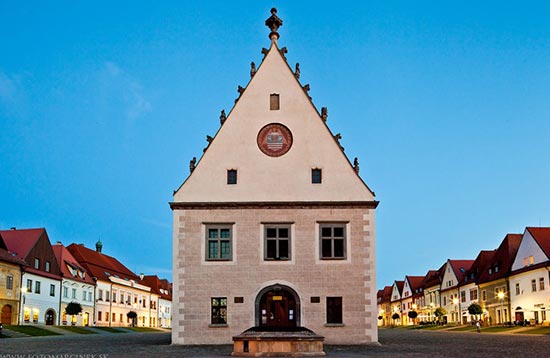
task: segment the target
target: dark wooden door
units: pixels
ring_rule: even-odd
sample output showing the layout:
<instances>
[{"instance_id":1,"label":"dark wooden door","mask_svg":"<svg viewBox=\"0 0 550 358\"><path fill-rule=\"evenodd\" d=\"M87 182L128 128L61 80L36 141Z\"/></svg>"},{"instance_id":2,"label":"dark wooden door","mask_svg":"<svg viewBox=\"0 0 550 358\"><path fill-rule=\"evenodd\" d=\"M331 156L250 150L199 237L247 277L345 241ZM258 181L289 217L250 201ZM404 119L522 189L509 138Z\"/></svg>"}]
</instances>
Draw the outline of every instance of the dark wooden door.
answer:
<instances>
[{"instance_id":1,"label":"dark wooden door","mask_svg":"<svg viewBox=\"0 0 550 358\"><path fill-rule=\"evenodd\" d=\"M7 325L11 325L12 313L12 308L10 305L6 305L2 307L1 313L1 317L0 322L3 324Z\"/></svg>"},{"instance_id":2,"label":"dark wooden door","mask_svg":"<svg viewBox=\"0 0 550 358\"><path fill-rule=\"evenodd\" d=\"M294 298L290 293L280 290L282 291L270 291L265 294L261 301L261 314L262 316L260 322L261 326L286 328L296 326L296 321L295 317L296 313L296 303Z\"/></svg>"},{"instance_id":3,"label":"dark wooden door","mask_svg":"<svg viewBox=\"0 0 550 358\"><path fill-rule=\"evenodd\" d=\"M54 312L52 310L48 310L46 313L45 318L45 324L48 325L53 325L54 323Z\"/></svg>"}]
</instances>

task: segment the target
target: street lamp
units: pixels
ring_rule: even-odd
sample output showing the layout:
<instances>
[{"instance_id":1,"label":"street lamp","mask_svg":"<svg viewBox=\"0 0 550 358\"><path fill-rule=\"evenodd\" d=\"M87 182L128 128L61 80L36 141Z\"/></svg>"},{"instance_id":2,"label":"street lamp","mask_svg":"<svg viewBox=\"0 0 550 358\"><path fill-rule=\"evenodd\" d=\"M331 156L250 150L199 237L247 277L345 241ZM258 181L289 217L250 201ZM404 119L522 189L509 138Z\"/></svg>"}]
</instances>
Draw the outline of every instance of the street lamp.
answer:
<instances>
[{"instance_id":1,"label":"street lamp","mask_svg":"<svg viewBox=\"0 0 550 358\"><path fill-rule=\"evenodd\" d=\"M457 297L455 297L452 302L456 305L457 319L457 326L459 323L459 309L458 307L459 301Z\"/></svg>"},{"instance_id":2,"label":"street lamp","mask_svg":"<svg viewBox=\"0 0 550 358\"><path fill-rule=\"evenodd\" d=\"M498 299L500 300L500 304L501 308L500 313L501 324L505 325L504 324L504 318L503 303L504 297L505 295L503 291L499 291L497 295Z\"/></svg>"},{"instance_id":3,"label":"street lamp","mask_svg":"<svg viewBox=\"0 0 550 358\"><path fill-rule=\"evenodd\" d=\"M24 319L24 312L25 298L25 294L27 291L27 287L23 287L19 290L21 291L20 302L21 300L20 311L20 323L22 326Z\"/></svg>"}]
</instances>

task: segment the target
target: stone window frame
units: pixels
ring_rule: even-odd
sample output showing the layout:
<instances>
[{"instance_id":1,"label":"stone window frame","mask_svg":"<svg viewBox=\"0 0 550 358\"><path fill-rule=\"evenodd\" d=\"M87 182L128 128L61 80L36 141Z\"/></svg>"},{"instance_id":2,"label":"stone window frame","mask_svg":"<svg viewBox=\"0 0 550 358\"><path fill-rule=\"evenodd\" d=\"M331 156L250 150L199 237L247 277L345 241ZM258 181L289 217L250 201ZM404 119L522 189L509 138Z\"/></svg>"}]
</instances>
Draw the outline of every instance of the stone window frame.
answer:
<instances>
[{"instance_id":1,"label":"stone window frame","mask_svg":"<svg viewBox=\"0 0 550 358\"><path fill-rule=\"evenodd\" d=\"M325 326L344 326L343 315L343 296L326 296L326 322Z\"/></svg>"},{"instance_id":2,"label":"stone window frame","mask_svg":"<svg viewBox=\"0 0 550 358\"><path fill-rule=\"evenodd\" d=\"M544 291L545 289L545 284L544 277L540 277L539 280L539 291Z\"/></svg>"},{"instance_id":3,"label":"stone window frame","mask_svg":"<svg viewBox=\"0 0 550 358\"><path fill-rule=\"evenodd\" d=\"M223 327L228 325L227 319L228 317L227 311L228 309L228 301L227 297L218 297L210 297L210 326L221 326Z\"/></svg>"},{"instance_id":4,"label":"stone window frame","mask_svg":"<svg viewBox=\"0 0 550 358\"><path fill-rule=\"evenodd\" d=\"M223 262L228 261L233 261L233 247L234 223L208 223L204 224L205 228L205 233L204 237L205 249L204 253L205 261L209 262L213 262L219 261ZM225 258L221 256L221 241L229 241L229 257ZM217 257L210 257L210 242L214 241L218 242L218 253ZM221 230L229 228L229 240L221 240L226 238L221 238ZM218 238L209 238L210 230L218 230L219 233Z\"/></svg>"},{"instance_id":5,"label":"stone window frame","mask_svg":"<svg viewBox=\"0 0 550 358\"><path fill-rule=\"evenodd\" d=\"M9 290L13 290L13 286L14 278L12 275L7 275L6 280L6 289Z\"/></svg>"},{"instance_id":6,"label":"stone window frame","mask_svg":"<svg viewBox=\"0 0 550 358\"><path fill-rule=\"evenodd\" d=\"M318 222L319 226L318 232L319 238L319 258L322 260L346 260L348 257L349 235L348 236L349 230L348 226L349 222ZM327 256L323 255L323 240L327 241L330 240L331 244L331 254ZM335 240L342 241L342 256L336 256ZM343 236L335 236L334 229L337 228L343 229ZM323 234L323 230L328 228L332 229L330 235Z\"/></svg>"},{"instance_id":7,"label":"stone window frame","mask_svg":"<svg viewBox=\"0 0 550 358\"><path fill-rule=\"evenodd\" d=\"M293 256L292 243L292 223L263 223L263 261L291 261ZM276 241L276 250L279 255L275 257L268 257L268 241ZM287 241L287 257L281 257L279 253L281 241ZM279 232L280 229L286 229L288 234L286 238L281 238ZM268 230L272 229L277 230L276 237L268 237Z\"/></svg>"}]
</instances>

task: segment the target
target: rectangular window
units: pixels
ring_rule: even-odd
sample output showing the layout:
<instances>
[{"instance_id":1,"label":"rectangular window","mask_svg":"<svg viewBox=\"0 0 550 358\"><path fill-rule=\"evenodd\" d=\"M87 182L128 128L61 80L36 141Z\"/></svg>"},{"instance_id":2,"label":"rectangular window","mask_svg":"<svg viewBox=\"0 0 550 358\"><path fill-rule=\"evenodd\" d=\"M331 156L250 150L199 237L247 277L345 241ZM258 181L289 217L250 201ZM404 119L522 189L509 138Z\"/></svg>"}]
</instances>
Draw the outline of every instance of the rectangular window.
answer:
<instances>
[{"instance_id":1,"label":"rectangular window","mask_svg":"<svg viewBox=\"0 0 550 358\"><path fill-rule=\"evenodd\" d=\"M50 284L50 295L51 297L55 297L55 292L56 288L54 284Z\"/></svg>"},{"instance_id":2,"label":"rectangular window","mask_svg":"<svg viewBox=\"0 0 550 358\"><path fill-rule=\"evenodd\" d=\"M27 285L26 289L27 287L27 292L32 292L32 281L31 279L27 279L27 283L26 287Z\"/></svg>"},{"instance_id":3,"label":"rectangular window","mask_svg":"<svg viewBox=\"0 0 550 358\"><path fill-rule=\"evenodd\" d=\"M110 291L107 290L105 295L105 299L108 303L110 299Z\"/></svg>"},{"instance_id":4,"label":"rectangular window","mask_svg":"<svg viewBox=\"0 0 550 358\"><path fill-rule=\"evenodd\" d=\"M68 298L68 287L63 287L63 297Z\"/></svg>"},{"instance_id":5,"label":"rectangular window","mask_svg":"<svg viewBox=\"0 0 550 358\"><path fill-rule=\"evenodd\" d=\"M98 300L102 301L103 299L103 290L99 289L101 290L98 290Z\"/></svg>"},{"instance_id":6,"label":"rectangular window","mask_svg":"<svg viewBox=\"0 0 550 358\"><path fill-rule=\"evenodd\" d=\"M322 169L314 168L316 169L311 169L311 180L312 184L318 184L322 183Z\"/></svg>"},{"instance_id":7,"label":"rectangular window","mask_svg":"<svg viewBox=\"0 0 550 358\"><path fill-rule=\"evenodd\" d=\"M35 258L34 261L34 267L35 269L39 269L40 267L40 260L37 258Z\"/></svg>"},{"instance_id":8,"label":"rectangular window","mask_svg":"<svg viewBox=\"0 0 550 358\"><path fill-rule=\"evenodd\" d=\"M521 284L517 283L515 285L515 293L516 295L520 295L520 285Z\"/></svg>"},{"instance_id":9,"label":"rectangular window","mask_svg":"<svg viewBox=\"0 0 550 358\"><path fill-rule=\"evenodd\" d=\"M443 297L443 304L444 306L447 305L447 297L445 297L447 296Z\"/></svg>"},{"instance_id":10,"label":"rectangular window","mask_svg":"<svg viewBox=\"0 0 550 358\"><path fill-rule=\"evenodd\" d=\"M87 292L83 291L82 294L82 300L85 301L87 300Z\"/></svg>"},{"instance_id":11,"label":"rectangular window","mask_svg":"<svg viewBox=\"0 0 550 358\"><path fill-rule=\"evenodd\" d=\"M74 288L72 290L72 299L76 299L77 294L77 290L78 289Z\"/></svg>"},{"instance_id":12,"label":"rectangular window","mask_svg":"<svg viewBox=\"0 0 550 358\"><path fill-rule=\"evenodd\" d=\"M114 289L112 292L112 302L115 303L116 303L117 297L116 299L117 295L117 293Z\"/></svg>"},{"instance_id":13,"label":"rectangular window","mask_svg":"<svg viewBox=\"0 0 550 358\"><path fill-rule=\"evenodd\" d=\"M123 315L121 312L119 316L119 321L122 322L123 322Z\"/></svg>"},{"instance_id":14,"label":"rectangular window","mask_svg":"<svg viewBox=\"0 0 550 358\"><path fill-rule=\"evenodd\" d=\"M13 289L13 276L9 275L7 276L6 285L6 289L11 290Z\"/></svg>"},{"instance_id":15,"label":"rectangular window","mask_svg":"<svg viewBox=\"0 0 550 358\"><path fill-rule=\"evenodd\" d=\"M46 272L50 272L50 262L48 261L46 261L45 266L45 270Z\"/></svg>"},{"instance_id":16,"label":"rectangular window","mask_svg":"<svg viewBox=\"0 0 550 358\"><path fill-rule=\"evenodd\" d=\"M112 313L112 322L116 322L116 314L114 313Z\"/></svg>"},{"instance_id":17,"label":"rectangular window","mask_svg":"<svg viewBox=\"0 0 550 358\"><path fill-rule=\"evenodd\" d=\"M466 293L465 291L461 291L460 294L461 298L461 302L466 302Z\"/></svg>"},{"instance_id":18,"label":"rectangular window","mask_svg":"<svg viewBox=\"0 0 550 358\"><path fill-rule=\"evenodd\" d=\"M237 184L237 170L233 169L229 169L228 171L227 169L227 184Z\"/></svg>"},{"instance_id":19,"label":"rectangular window","mask_svg":"<svg viewBox=\"0 0 550 358\"><path fill-rule=\"evenodd\" d=\"M478 293L477 289L470 289L470 299L471 301L479 299L478 298Z\"/></svg>"},{"instance_id":20,"label":"rectangular window","mask_svg":"<svg viewBox=\"0 0 550 358\"><path fill-rule=\"evenodd\" d=\"M206 229L206 236L207 234L206 243L206 260L231 260L232 258L231 250L232 240L232 233L231 226L227 225L221 225L219 226L208 226Z\"/></svg>"},{"instance_id":21,"label":"rectangular window","mask_svg":"<svg viewBox=\"0 0 550 358\"><path fill-rule=\"evenodd\" d=\"M530 256L529 257L529 265L533 265L534 263L534 256L532 255Z\"/></svg>"},{"instance_id":22,"label":"rectangular window","mask_svg":"<svg viewBox=\"0 0 550 358\"><path fill-rule=\"evenodd\" d=\"M280 99L279 94L270 94L270 110L279 110L280 108Z\"/></svg>"},{"instance_id":23,"label":"rectangular window","mask_svg":"<svg viewBox=\"0 0 550 358\"><path fill-rule=\"evenodd\" d=\"M41 292L41 283L40 281L36 281L35 284L35 293L40 294Z\"/></svg>"},{"instance_id":24,"label":"rectangular window","mask_svg":"<svg viewBox=\"0 0 550 358\"><path fill-rule=\"evenodd\" d=\"M327 306L326 308L327 324L342 324L343 322L342 297L327 297Z\"/></svg>"},{"instance_id":25,"label":"rectangular window","mask_svg":"<svg viewBox=\"0 0 550 358\"><path fill-rule=\"evenodd\" d=\"M265 226L264 235L264 258L267 260L290 260L290 226L270 226Z\"/></svg>"},{"instance_id":26,"label":"rectangular window","mask_svg":"<svg viewBox=\"0 0 550 358\"><path fill-rule=\"evenodd\" d=\"M346 259L346 224L320 224L320 253L322 259Z\"/></svg>"},{"instance_id":27,"label":"rectangular window","mask_svg":"<svg viewBox=\"0 0 550 358\"><path fill-rule=\"evenodd\" d=\"M482 290L482 301L486 301L487 299L487 297L486 290Z\"/></svg>"},{"instance_id":28,"label":"rectangular window","mask_svg":"<svg viewBox=\"0 0 550 358\"><path fill-rule=\"evenodd\" d=\"M98 321L102 321L102 311L98 311Z\"/></svg>"},{"instance_id":29,"label":"rectangular window","mask_svg":"<svg viewBox=\"0 0 550 358\"><path fill-rule=\"evenodd\" d=\"M227 297L215 297L211 299L211 324L227 324Z\"/></svg>"},{"instance_id":30,"label":"rectangular window","mask_svg":"<svg viewBox=\"0 0 550 358\"><path fill-rule=\"evenodd\" d=\"M539 290L542 291L546 288L545 287L544 278L542 277L540 278L539 279Z\"/></svg>"},{"instance_id":31,"label":"rectangular window","mask_svg":"<svg viewBox=\"0 0 550 358\"><path fill-rule=\"evenodd\" d=\"M536 292L537 288L536 281L534 278L532 281L531 279L532 291L532 292Z\"/></svg>"}]
</instances>

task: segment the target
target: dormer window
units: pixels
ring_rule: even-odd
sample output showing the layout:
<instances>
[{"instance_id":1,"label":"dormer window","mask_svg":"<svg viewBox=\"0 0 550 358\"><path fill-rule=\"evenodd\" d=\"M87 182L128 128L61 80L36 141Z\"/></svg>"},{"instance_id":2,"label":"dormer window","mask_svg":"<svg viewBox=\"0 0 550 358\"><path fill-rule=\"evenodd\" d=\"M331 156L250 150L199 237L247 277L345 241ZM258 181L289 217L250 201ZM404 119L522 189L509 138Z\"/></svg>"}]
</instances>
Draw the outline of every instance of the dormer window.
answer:
<instances>
[{"instance_id":1,"label":"dormer window","mask_svg":"<svg viewBox=\"0 0 550 358\"><path fill-rule=\"evenodd\" d=\"M279 94L271 94L270 97L270 110L279 110L280 108L280 103Z\"/></svg>"},{"instance_id":2,"label":"dormer window","mask_svg":"<svg viewBox=\"0 0 550 358\"><path fill-rule=\"evenodd\" d=\"M45 266L45 270L46 272L50 272L50 262L48 261L46 261Z\"/></svg>"},{"instance_id":3,"label":"dormer window","mask_svg":"<svg viewBox=\"0 0 550 358\"><path fill-rule=\"evenodd\" d=\"M228 185L232 185L237 184L237 170L235 169L231 169L227 170L227 183Z\"/></svg>"},{"instance_id":4,"label":"dormer window","mask_svg":"<svg viewBox=\"0 0 550 358\"><path fill-rule=\"evenodd\" d=\"M40 260L37 258L35 258L34 261L34 267L35 269L39 269L40 267Z\"/></svg>"}]
</instances>

